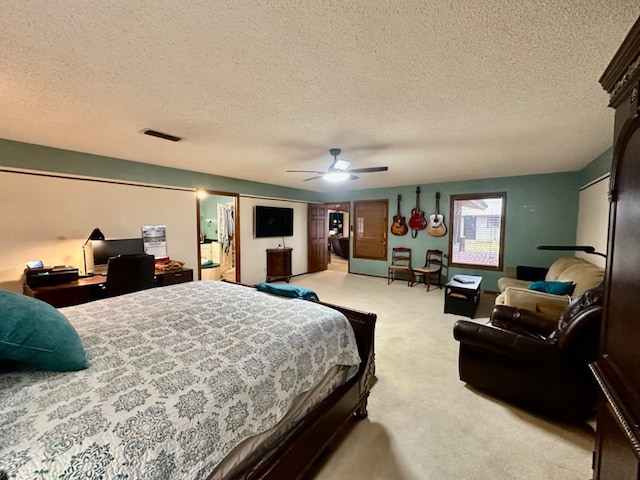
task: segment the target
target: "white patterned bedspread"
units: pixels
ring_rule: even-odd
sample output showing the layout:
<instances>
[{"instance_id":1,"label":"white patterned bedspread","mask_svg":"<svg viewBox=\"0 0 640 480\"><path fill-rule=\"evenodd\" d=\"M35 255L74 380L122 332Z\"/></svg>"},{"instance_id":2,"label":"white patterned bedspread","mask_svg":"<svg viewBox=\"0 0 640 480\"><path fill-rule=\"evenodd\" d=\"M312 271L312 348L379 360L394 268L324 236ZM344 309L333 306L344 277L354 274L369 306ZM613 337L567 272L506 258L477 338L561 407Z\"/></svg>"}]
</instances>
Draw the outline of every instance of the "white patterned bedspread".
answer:
<instances>
[{"instance_id":1,"label":"white patterned bedspread","mask_svg":"<svg viewBox=\"0 0 640 480\"><path fill-rule=\"evenodd\" d=\"M64 373L23 371L0 373L0 471L5 471L11 479L194 479L206 477L227 453L245 437L270 429L286 412L295 396L317 384L333 365L357 365L360 361L353 331L344 315L312 302L271 296L246 287L220 282L193 282L145 291L62 309L81 337L90 365L86 371Z\"/></svg>"}]
</instances>

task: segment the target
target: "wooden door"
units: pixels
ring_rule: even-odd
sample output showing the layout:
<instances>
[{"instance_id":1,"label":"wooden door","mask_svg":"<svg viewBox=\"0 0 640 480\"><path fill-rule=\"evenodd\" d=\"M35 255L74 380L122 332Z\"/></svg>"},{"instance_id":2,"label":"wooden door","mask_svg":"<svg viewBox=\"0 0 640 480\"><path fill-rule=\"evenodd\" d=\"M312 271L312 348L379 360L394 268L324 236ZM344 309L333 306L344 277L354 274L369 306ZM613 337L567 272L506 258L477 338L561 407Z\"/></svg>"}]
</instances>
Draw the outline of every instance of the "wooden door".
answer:
<instances>
[{"instance_id":1,"label":"wooden door","mask_svg":"<svg viewBox=\"0 0 640 480\"><path fill-rule=\"evenodd\" d=\"M328 218L328 214L326 205L318 204L309 204L308 209L308 273L326 270L328 261L328 240L327 236L328 228L327 222Z\"/></svg>"}]
</instances>

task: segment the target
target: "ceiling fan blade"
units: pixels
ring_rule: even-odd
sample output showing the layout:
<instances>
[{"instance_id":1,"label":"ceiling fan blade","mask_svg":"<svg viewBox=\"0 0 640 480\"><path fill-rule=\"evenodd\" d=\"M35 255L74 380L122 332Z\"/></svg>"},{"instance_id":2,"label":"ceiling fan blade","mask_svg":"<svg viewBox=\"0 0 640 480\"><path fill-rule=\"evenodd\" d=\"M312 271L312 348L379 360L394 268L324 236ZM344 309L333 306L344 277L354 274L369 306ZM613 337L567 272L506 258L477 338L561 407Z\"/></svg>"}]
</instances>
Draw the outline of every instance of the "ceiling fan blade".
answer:
<instances>
[{"instance_id":1,"label":"ceiling fan blade","mask_svg":"<svg viewBox=\"0 0 640 480\"><path fill-rule=\"evenodd\" d=\"M311 177L303 180L304 181L308 181L320 178L322 178L322 175L318 175L320 176ZM322 172L317 172L320 173Z\"/></svg>"},{"instance_id":2,"label":"ceiling fan blade","mask_svg":"<svg viewBox=\"0 0 640 480\"><path fill-rule=\"evenodd\" d=\"M359 177L355 175L350 175L349 180L357 180Z\"/></svg>"},{"instance_id":3,"label":"ceiling fan blade","mask_svg":"<svg viewBox=\"0 0 640 480\"><path fill-rule=\"evenodd\" d=\"M351 173L364 173L377 172L388 171L388 166L383 166L385 167L369 167L365 168L353 169L347 170Z\"/></svg>"},{"instance_id":4,"label":"ceiling fan blade","mask_svg":"<svg viewBox=\"0 0 640 480\"><path fill-rule=\"evenodd\" d=\"M311 173L322 174L326 172L316 171L298 170L286 170L286 172L303 173Z\"/></svg>"}]
</instances>

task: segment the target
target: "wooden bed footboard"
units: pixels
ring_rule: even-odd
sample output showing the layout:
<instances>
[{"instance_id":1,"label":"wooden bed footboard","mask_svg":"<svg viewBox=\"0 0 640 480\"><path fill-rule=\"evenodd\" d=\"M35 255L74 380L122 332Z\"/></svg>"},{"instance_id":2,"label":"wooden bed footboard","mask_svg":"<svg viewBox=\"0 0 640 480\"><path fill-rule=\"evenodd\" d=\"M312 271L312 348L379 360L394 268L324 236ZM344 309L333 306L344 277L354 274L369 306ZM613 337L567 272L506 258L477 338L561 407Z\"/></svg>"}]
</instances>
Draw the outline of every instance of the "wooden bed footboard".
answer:
<instances>
[{"instance_id":1,"label":"wooden bed footboard","mask_svg":"<svg viewBox=\"0 0 640 480\"><path fill-rule=\"evenodd\" d=\"M375 314L319 302L324 305L339 311L349 319L355 334L362 363L356 375L340 387L319 405L296 429L284 444L266 459L262 461L260 465L248 478L252 480L260 479L276 480L300 478L324 449L352 417L360 419L366 418L369 392L375 372L374 338L376 318Z\"/></svg>"}]
</instances>

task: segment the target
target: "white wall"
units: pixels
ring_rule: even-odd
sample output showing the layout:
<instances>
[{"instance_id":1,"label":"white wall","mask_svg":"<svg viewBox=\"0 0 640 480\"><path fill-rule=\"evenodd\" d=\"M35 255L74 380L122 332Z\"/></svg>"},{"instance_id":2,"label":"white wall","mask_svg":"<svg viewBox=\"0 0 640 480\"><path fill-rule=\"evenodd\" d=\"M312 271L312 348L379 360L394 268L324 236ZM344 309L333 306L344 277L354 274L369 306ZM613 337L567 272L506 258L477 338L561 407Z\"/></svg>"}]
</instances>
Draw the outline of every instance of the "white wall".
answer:
<instances>
[{"instance_id":1,"label":"white wall","mask_svg":"<svg viewBox=\"0 0 640 480\"><path fill-rule=\"evenodd\" d=\"M607 243L609 212L609 203L608 199L609 183L609 174L597 181L586 186L581 189L579 200L578 222L576 236L576 245L582 245L593 246L596 251L607 254ZM577 252L576 255L604 268L605 267L606 259L600 256L596 255Z\"/></svg>"},{"instance_id":2,"label":"white wall","mask_svg":"<svg viewBox=\"0 0 640 480\"><path fill-rule=\"evenodd\" d=\"M257 205L294 208L294 218L293 225L295 234L291 237L284 237L284 246L292 249L292 275L298 275L308 272L307 244L308 236L308 203L246 196L240 196L239 201L241 269L241 281L247 285L266 281L266 249L275 248L283 244L283 237L259 238L254 238L254 208Z\"/></svg>"},{"instance_id":3,"label":"white wall","mask_svg":"<svg viewBox=\"0 0 640 480\"><path fill-rule=\"evenodd\" d=\"M82 246L93 229L98 226L108 239L141 237L141 226L146 225L166 225L167 237L167 253L172 259L184 261L186 267L197 268L197 227L195 191L191 190L159 188L136 185L62 177L53 175L38 175L16 172L0 172L0 271L0 288L21 292L23 271L28 260L42 260L47 266L66 265L83 268Z\"/></svg>"}]
</instances>

